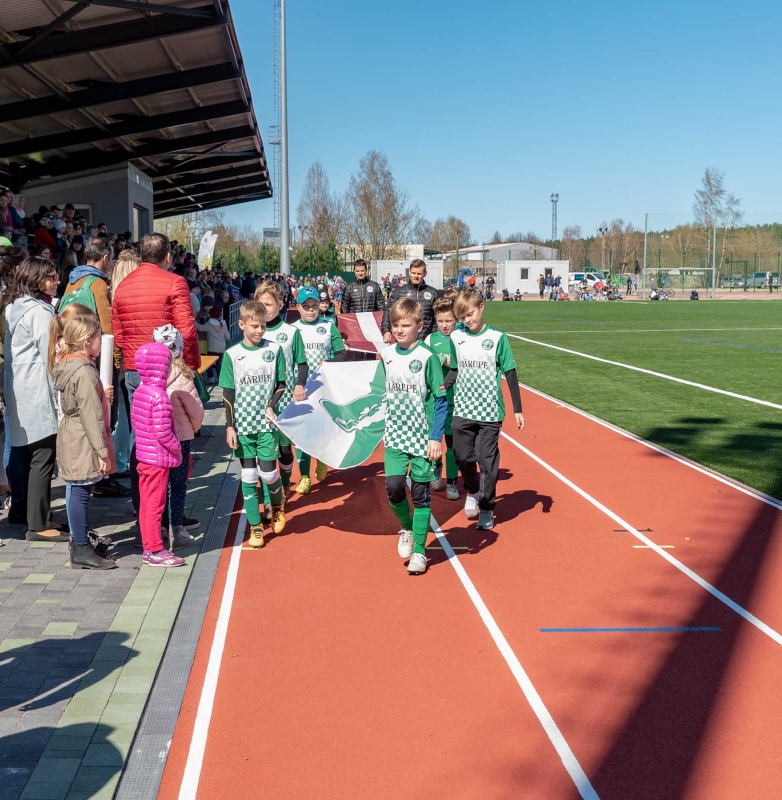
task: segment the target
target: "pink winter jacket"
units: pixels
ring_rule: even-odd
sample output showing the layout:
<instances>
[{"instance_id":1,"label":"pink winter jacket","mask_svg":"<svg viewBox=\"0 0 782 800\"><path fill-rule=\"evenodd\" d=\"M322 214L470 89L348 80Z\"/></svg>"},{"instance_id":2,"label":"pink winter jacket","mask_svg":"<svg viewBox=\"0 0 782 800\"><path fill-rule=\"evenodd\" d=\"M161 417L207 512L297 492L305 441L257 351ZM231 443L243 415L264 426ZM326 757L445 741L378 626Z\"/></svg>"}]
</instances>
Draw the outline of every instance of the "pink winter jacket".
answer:
<instances>
[{"instance_id":1,"label":"pink winter jacket","mask_svg":"<svg viewBox=\"0 0 782 800\"><path fill-rule=\"evenodd\" d=\"M185 377L175 364L171 369L168 377L167 392L172 404L176 426L177 434L179 441L187 441L195 439L195 431L200 429L204 419L204 408L193 381Z\"/></svg>"},{"instance_id":2,"label":"pink winter jacket","mask_svg":"<svg viewBox=\"0 0 782 800\"><path fill-rule=\"evenodd\" d=\"M177 435L172 405L167 393L166 388L171 359L170 349L162 343L153 342L142 345L135 353L134 362L142 382L133 395L131 420L136 439L136 453L139 462L155 467L168 468L179 466L181 462L181 448Z\"/></svg>"}]
</instances>

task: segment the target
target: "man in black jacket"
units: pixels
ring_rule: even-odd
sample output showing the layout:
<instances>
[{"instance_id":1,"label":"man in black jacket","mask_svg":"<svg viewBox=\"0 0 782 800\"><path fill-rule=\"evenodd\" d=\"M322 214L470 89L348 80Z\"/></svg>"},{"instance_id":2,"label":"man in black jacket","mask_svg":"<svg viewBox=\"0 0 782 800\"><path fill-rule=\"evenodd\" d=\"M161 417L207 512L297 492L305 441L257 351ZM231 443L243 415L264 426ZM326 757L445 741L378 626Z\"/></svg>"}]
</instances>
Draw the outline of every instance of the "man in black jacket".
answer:
<instances>
[{"instance_id":1,"label":"man in black jacket","mask_svg":"<svg viewBox=\"0 0 782 800\"><path fill-rule=\"evenodd\" d=\"M341 304L341 313L353 313L383 311L385 305L382 291L378 283L368 279L366 262L362 259L357 259L354 263L354 269L355 281L346 285Z\"/></svg>"},{"instance_id":2,"label":"man in black jacket","mask_svg":"<svg viewBox=\"0 0 782 800\"><path fill-rule=\"evenodd\" d=\"M383 333L383 338L386 343L390 343L394 341L391 331L389 316L390 309L395 302L401 298L410 298L415 300L423 306L423 327L419 335L419 339L424 340L435 328L432 306L435 300L440 296L441 292L425 283L426 265L422 259L416 259L410 263L408 282L392 290L386 306L381 329Z\"/></svg>"}]
</instances>

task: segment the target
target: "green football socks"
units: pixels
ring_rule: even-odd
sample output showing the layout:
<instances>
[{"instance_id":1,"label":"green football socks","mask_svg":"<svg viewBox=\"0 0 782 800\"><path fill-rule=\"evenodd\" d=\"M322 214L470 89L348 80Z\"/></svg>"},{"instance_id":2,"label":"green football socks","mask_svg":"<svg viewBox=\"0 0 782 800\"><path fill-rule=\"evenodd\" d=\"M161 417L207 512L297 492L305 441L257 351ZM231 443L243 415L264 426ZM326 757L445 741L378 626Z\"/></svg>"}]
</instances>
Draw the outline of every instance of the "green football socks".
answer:
<instances>
[{"instance_id":1,"label":"green football socks","mask_svg":"<svg viewBox=\"0 0 782 800\"><path fill-rule=\"evenodd\" d=\"M310 477L311 460L311 456L308 454L297 448L296 452L298 465L299 465L300 475Z\"/></svg>"},{"instance_id":2,"label":"green football socks","mask_svg":"<svg viewBox=\"0 0 782 800\"><path fill-rule=\"evenodd\" d=\"M281 479L278 477L274 482L267 484L262 481L262 485L268 490L270 501L273 506L282 506L284 503L284 498L283 487Z\"/></svg>"},{"instance_id":3,"label":"green football socks","mask_svg":"<svg viewBox=\"0 0 782 800\"><path fill-rule=\"evenodd\" d=\"M261 517L257 489L256 485L248 483L242 482L241 486L242 490L243 502L248 522L251 525L258 525L261 521Z\"/></svg>"},{"instance_id":4,"label":"green football socks","mask_svg":"<svg viewBox=\"0 0 782 800\"><path fill-rule=\"evenodd\" d=\"M458 478L458 468L453 450L451 448L447 448L445 456L446 478L449 481Z\"/></svg>"},{"instance_id":5,"label":"green football socks","mask_svg":"<svg viewBox=\"0 0 782 800\"><path fill-rule=\"evenodd\" d=\"M269 491L267 484L261 480L261 486L263 499L263 503L264 507L269 505L271 503Z\"/></svg>"},{"instance_id":6,"label":"green football socks","mask_svg":"<svg viewBox=\"0 0 782 800\"><path fill-rule=\"evenodd\" d=\"M406 496L403 501L397 504L389 502L389 504L395 516L404 530L411 530L413 522L410 505Z\"/></svg>"},{"instance_id":7,"label":"green football socks","mask_svg":"<svg viewBox=\"0 0 782 800\"><path fill-rule=\"evenodd\" d=\"M412 534L414 543L413 552L425 555L425 547L427 538L429 531L431 512L430 506L425 508L415 508L414 511L412 525Z\"/></svg>"}]
</instances>

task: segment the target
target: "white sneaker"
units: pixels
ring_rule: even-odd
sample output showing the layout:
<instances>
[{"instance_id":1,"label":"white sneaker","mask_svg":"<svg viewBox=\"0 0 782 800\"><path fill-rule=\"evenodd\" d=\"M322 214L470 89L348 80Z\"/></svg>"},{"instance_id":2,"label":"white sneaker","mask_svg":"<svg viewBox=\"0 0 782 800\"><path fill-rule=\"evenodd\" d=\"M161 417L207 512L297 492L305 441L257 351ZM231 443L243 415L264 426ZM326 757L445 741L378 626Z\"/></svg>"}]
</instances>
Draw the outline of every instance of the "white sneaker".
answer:
<instances>
[{"instance_id":1,"label":"white sneaker","mask_svg":"<svg viewBox=\"0 0 782 800\"><path fill-rule=\"evenodd\" d=\"M446 489L446 496L448 500L459 500L459 492L458 487L455 483L453 484L447 484Z\"/></svg>"},{"instance_id":2,"label":"white sneaker","mask_svg":"<svg viewBox=\"0 0 782 800\"><path fill-rule=\"evenodd\" d=\"M399 531L398 554L402 559L406 559L410 558L413 550L413 542L412 533L410 530L402 529Z\"/></svg>"},{"instance_id":3,"label":"white sneaker","mask_svg":"<svg viewBox=\"0 0 782 800\"><path fill-rule=\"evenodd\" d=\"M438 477L431 481L430 482L430 490L434 492L440 491L442 487L442 481L441 477Z\"/></svg>"},{"instance_id":4,"label":"white sneaker","mask_svg":"<svg viewBox=\"0 0 782 800\"><path fill-rule=\"evenodd\" d=\"M469 518L474 518L478 516L479 512L478 501L480 493L470 494L468 492L464 508L465 515Z\"/></svg>"},{"instance_id":5,"label":"white sneaker","mask_svg":"<svg viewBox=\"0 0 782 800\"><path fill-rule=\"evenodd\" d=\"M424 574L427 570L427 559L423 554L417 553L413 553L410 558L407 569L408 573L412 575Z\"/></svg>"}]
</instances>

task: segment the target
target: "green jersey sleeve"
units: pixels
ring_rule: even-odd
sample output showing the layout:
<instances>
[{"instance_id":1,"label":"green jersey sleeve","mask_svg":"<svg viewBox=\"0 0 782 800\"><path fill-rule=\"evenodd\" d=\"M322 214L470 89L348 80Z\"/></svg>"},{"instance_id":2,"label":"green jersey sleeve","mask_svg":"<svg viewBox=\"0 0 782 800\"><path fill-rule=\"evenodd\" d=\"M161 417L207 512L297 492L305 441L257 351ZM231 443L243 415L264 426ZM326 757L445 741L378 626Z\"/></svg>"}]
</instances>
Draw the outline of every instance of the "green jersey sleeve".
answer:
<instances>
[{"instance_id":1,"label":"green jersey sleeve","mask_svg":"<svg viewBox=\"0 0 782 800\"><path fill-rule=\"evenodd\" d=\"M498 342L496 356L497 363L501 371L505 373L516 368L516 363L506 334L503 332Z\"/></svg>"},{"instance_id":2,"label":"green jersey sleeve","mask_svg":"<svg viewBox=\"0 0 782 800\"><path fill-rule=\"evenodd\" d=\"M276 360L276 377L277 383L287 383L287 370L284 352L280 346L277 351Z\"/></svg>"},{"instance_id":3,"label":"green jersey sleeve","mask_svg":"<svg viewBox=\"0 0 782 800\"><path fill-rule=\"evenodd\" d=\"M293 334L292 349L294 363L299 364L307 363L303 342L300 331L297 328Z\"/></svg>"},{"instance_id":4,"label":"green jersey sleeve","mask_svg":"<svg viewBox=\"0 0 782 800\"><path fill-rule=\"evenodd\" d=\"M443 370L436 355L434 353L433 356L427 359L425 367L425 374L427 387L432 396L437 397L445 396L447 394L443 384Z\"/></svg>"},{"instance_id":5,"label":"green jersey sleeve","mask_svg":"<svg viewBox=\"0 0 782 800\"><path fill-rule=\"evenodd\" d=\"M227 351L223 357L220 375L219 378L219 386L223 388L235 389L235 385L233 367L233 360Z\"/></svg>"},{"instance_id":6,"label":"green jersey sleeve","mask_svg":"<svg viewBox=\"0 0 782 800\"><path fill-rule=\"evenodd\" d=\"M331 340L332 355L335 353L340 352L345 350L344 342L337 327L336 322L332 321Z\"/></svg>"}]
</instances>

